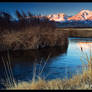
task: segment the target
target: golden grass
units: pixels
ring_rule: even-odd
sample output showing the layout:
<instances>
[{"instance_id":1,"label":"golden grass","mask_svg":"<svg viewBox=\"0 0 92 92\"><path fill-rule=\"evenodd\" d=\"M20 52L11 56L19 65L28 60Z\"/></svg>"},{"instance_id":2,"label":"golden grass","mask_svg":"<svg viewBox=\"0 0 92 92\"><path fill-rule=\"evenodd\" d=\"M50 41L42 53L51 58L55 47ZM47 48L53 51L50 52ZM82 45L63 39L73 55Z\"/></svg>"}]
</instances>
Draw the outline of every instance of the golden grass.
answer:
<instances>
[{"instance_id":1,"label":"golden grass","mask_svg":"<svg viewBox=\"0 0 92 92\"><path fill-rule=\"evenodd\" d=\"M36 81L24 82L18 83L17 86L9 88L6 89L16 90L19 89L23 89L27 90L25 89L30 90L45 90L43 89L47 90L51 90L64 89L62 90L71 89L92 89L91 87L92 79L92 78L89 73L89 76L87 72L86 71L83 75L79 75L72 77L74 78L69 79L65 80L67 79L60 80L62 79L56 79L52 80L48 81L50 80L47 81L40 78ZM87 78L91 77L90 78L90 79Z\"/></svg>"},{"instance_id":2,"label":"golden grass","mask_svg":"<svg viewBox=\"0 0 92 92\"><path fill-rule=\"evenodd\" d=\"M67 32L60 31L56 31L56 30L50 27L47 27L47 25L44 27L36 26L36 27L34 26L27 28L26 29L21 31L20 30L9 32L5 32L7 33L2 34L0 41L0 44L4 44L2 45L7 46L7 49L15 50L24 49L22 50L27 49L37 49L46 47L50 46L48 47L53 47L57 46L60 47L67 46L68 44L68 39Z\"/></svg>"},{"instance_id":3,"label":"golden grass","mask_svg":"<svg viewBox=\"0 0 92 92\"><path fill-rule=\"evenodd\" d=\"M92 72L88 71L84 71L86 72L82 72L84 73L80 75L76 75L69 79L61 79L63 80L59 79L47 80L47 81L43 79L40 78L36 81L22 82L17 84L17 86L9 88L6 89L16 89L14 90L21 89L36 90L44 90L42 89L49 90L62 89L66 90L64 89L91 89L92 79Z\"/></svg>"}]
</instances>

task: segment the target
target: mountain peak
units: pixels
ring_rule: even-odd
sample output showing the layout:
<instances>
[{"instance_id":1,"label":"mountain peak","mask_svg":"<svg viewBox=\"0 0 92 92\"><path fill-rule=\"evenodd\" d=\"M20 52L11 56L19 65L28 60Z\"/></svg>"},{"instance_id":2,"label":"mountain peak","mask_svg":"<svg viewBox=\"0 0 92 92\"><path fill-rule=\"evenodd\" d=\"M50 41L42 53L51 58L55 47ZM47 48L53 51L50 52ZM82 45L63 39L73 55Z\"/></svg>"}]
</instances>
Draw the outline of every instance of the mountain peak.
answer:
<instances>
[{"instance_id":1,"label":"mountain peak","mask_svg":"<svg viewBox=\"0 0 92 92\"><path fill-rule=\"evenodd\" d=\"M83 14L87 15L91 13L92 13L92 11L88 10L81 10L80 13Z\"/></svg>"},{"instance_id":2,"label":"mountain peak","mask_svg":"<svg viewBox=\"0 0 92 92\"><path fill-rule=\"evenodd\" d=\"M80 12L75 15L70 17L63 13L52 14L47 16L50 20L59 21L64 21L69 20L67 21L73 20L77 21L82 20L92 20L92 11L87 9L82 9Z\"/></svg>"},{"instance_id":3,"label":"mountain peak","mask_svg":"<svg viewBox=\"0 0 92 92\"><path fill-rule=\"evenodd\" d=\"M56 14L52 14L47 16L50 20L59 21L65 21L67 19L67 15L63 13L58 13Z\"/></svg>"},{"instance_id":4,"label":"mountain peak","mask_svg":"<svg viewBox=\"0 0 92 92\"><path fill-rule=\"evenodd\" d=\"M83 9L79 12L89 12L91 11L87 9Z\"/></svg>"},{"instance_id":5,"label":"mountain peak","mask_svg":"<svg viewBox=\"0 0 92 92\"><path fill-rule=\"evenodd\" d=\"M92 11L88 10L81 10L79 13L74 16L71 17L67 20L85 20L89 19L90 16L91 18L92 15Z\"/></svg>"}]
</instances>

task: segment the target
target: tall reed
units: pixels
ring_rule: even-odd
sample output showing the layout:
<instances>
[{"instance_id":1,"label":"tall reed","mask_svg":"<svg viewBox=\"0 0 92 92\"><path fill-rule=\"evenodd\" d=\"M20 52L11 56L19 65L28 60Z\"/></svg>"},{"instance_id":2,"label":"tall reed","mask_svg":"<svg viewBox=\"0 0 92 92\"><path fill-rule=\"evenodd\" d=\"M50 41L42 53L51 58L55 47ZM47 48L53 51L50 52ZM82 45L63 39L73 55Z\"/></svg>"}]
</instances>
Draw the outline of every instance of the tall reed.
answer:
<instances>
[{"instance_id":1,"label":"tall reed","mask_svg":"<svg viewBox=\"0 0 92 92\"><path fill-rule=\"evenodd\" d=\"M8 51L7 56L2 57L2 61L4 66L5 72L5 81L4 79L5 82L3 83L1 83L7 87L17 86L15 85L17 84L14 78L12 69L11 64L10 55L9 57L9 53Z\"/></svg>"}]
</instances>

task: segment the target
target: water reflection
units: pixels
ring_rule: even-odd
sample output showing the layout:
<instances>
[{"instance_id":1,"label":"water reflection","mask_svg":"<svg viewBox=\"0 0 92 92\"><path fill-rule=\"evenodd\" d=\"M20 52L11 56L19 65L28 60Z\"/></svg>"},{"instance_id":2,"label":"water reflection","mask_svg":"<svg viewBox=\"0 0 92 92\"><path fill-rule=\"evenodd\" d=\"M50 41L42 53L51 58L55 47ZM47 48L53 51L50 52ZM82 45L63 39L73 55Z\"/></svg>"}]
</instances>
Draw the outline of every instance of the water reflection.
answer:
<instances>
[{"instance_id":1,"label":"water reflection","mask_svg":"<svg viewBox=\"0 0 92 92\"><path fill-rule=\"evenodd\" d=\"M92 49L92 42L78 42L78 46L80 47L81 51L85 51L90 50Z\"/></svg>"},{"instance_id":2,"label":"water reflection","mask_svg":"<svg viewBox=\"0 0 92 92\"><path fill-rule=\"evenodd\" d=\"M26 61L27 62L31 62L32 63L37 61L38 62L43 58L45 61L48 57L49 55L51 59L52 58L53 58L60 55L61 54L66 53L67 49L68 48L43 48L45 49L35 50L29 50L21 51L23 50L19 51L13 51L15 52L10 51L6 52L2 52L0 53L0 57L4 57L8 55L9 53L10 58L13 62L18 63L16 62L21 63L22 61L22 63Z\"/></svg>"},{"instance_id":3,"label":"water reflection","mask_svg":"<svg viewBox=\"0 0 92 92\"><path fill-rule=\"evenodd\" d=\"M8 55L11 62L11 66L13 71L13 74L16 80L31 80L33 76L33 73L34 63L38 64L37 65L37 72L39 69L39 65L41 69L42 68L47 59L48 59L47 63L47 65L52 63L50 62L54 62L50 59L53 59L60 55L61 56L65 53L67 52L67 47L63 47L65 48L46 48L38 50L31 50L21 51L17 51L11 52L13 51L4 52L0 52L0 79L4 79L5 75L5 68L2 61L2 56L4 59L5 63L6 63L8 59ZM49 68L48 70L46 66L45 68L47 69L44 74L47 74L45 73L49 72ZM42 63L41 61L42 59ZM49 60L48 58L49 57Z\"/></svg>"}]
</instances>

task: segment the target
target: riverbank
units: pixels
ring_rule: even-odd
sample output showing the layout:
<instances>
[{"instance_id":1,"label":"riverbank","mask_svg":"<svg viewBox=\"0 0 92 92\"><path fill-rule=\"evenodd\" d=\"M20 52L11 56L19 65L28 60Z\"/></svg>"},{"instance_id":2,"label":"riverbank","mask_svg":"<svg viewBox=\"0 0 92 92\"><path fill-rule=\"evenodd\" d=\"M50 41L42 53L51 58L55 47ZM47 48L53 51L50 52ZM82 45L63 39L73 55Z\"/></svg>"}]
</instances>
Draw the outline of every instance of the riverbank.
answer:
<instances>
[{"instance_id":1,"label":"riverbank","mask_svg":"<svg viewBox=\"0 0 92 92\"><path fill-rule=\"evenodd\" d=\"M58 79L50 80L46 81L46 80L40 78L36 81L23 82L16 84L16 86L10 88L6 88L9 89L16 90L20 89L29 90L66 90L70 89L68 90L78 89L76 90L82 89L86 89L87 90L92 89L92 72L88 71L90 72L87 71L85 72L81 75L78 75L74 76L70 79L62 79L64 80Z\"/></svg>"},{"instance_id":2,"label":"riverbank","mask_svg":"<svg viewBox=\"0 0 92 92\"><path fill-rule=\"evenodd\" d=\"M8 50L6 49L11 50L23 50L34 49L38 49L48 47L62 47L60 48L65 47L68 45L68 39L67 32L59 31L54 30L56 29L50 29L50 27L41 27L40 29L39 24L36 28L35 26L33 27L25 29L27 30L21 31L19 31L15 32L17 31L13 31L10 33L4 33L0 38L0 50Z\"/></svg>"},{"instance_id":3,"label":"riverbank","mask_svg":"<svg viewBox=\"0 0 92 92\"><path fill-rule=\"evenodd\" d=\"M92 36L92 28L56 28L56 30L67 31L68 32L68 36L71 37L79 37L83 38L83 37L87 38L91 38Z\"/></svg>"}]
</instances>

